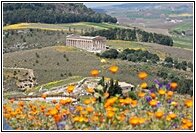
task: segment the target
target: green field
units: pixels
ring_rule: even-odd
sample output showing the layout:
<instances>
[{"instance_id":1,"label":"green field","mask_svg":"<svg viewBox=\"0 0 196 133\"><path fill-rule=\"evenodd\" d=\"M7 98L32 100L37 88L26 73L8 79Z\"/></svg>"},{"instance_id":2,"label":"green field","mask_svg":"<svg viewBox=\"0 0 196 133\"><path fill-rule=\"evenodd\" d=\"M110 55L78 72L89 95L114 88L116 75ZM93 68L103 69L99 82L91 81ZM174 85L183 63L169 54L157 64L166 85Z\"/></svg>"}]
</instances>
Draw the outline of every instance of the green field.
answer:
<instances>
[{"instance_id":1,"label":"green field","mask_svg":"<svg viewBox=\"0 0 196 133\"><path fill-rule=\"evenodd\" d=\"M150 47L146 46L144 46L144 45L129 41L115 40L107 40L106 43L106 45L112 48L119 49L123 50L124 49L128 48L138 50L136 49L140 49L144 50Z\"/></svg>"},{"instance_id":2,"label":"green field","mask_svg":"<svg viewBox=\"0 0 196 133\"><path fill-rule=\"evenodd\" d=\"M24 29L28 28L27 29L31 28L34 29L51 30L58 30L69 31L69 27L70 27L72 32L74 31L77 32L81 32L82 28L85 32L85 30L88 31L92 30L93 27L95 29L93 30L98 30L111 28L115 28L119 27L118 25L106 23L99 23L83 22L78 22L80 23L76 23L60 24L51 24L35 23L23 23L17 24L6 26L3 27L3 30L18 29Z\"/></svg>"},{"instance_id":3,"label":"green field","mask_svg":"<svg viewBox=\"0 0 196 133\"><path fill-rule=\"evenodd\" d=\"M193 29L193 22L185 22L181 24L174 28L171 29L174 30L175 30L181 33L183 31L190 30L188 29Z\"/></svg>"},{"instance_id":4,"label":"green field","mask_svg":"<svg viewBox=\"0 0 196 133\"><path fill-rule=\"evenodd\" d=\"M189 49L193 49L193 40L191 39L189 39L185 37L177 38L173 37L172 40L173 38L174 45L172 46L183 48Z\"/></svg>"}]
</instances>

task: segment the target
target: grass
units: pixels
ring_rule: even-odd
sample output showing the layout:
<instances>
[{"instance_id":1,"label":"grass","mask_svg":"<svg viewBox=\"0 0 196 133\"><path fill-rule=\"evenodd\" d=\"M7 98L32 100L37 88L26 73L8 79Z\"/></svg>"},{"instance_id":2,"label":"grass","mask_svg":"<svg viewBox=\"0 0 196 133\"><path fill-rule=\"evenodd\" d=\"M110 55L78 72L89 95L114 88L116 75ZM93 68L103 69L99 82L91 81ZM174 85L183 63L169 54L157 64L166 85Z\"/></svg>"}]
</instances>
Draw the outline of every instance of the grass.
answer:
<instances>
[{"instance_id":1,"label":"grass","mask_svg":"<svg viewBox=\"0 0 196 133\"><path fill-rule=\"evenodd\" d=\"M173 37L173 39L172 37L173 41L178 41L186 43L191 43L192 45L193 41L194 40L186 40L188 39L181 37L183 38L177 38Z\"/></svg>"},{"instance_id":2,"label":"grass","mask_svg":"<svg viewBox=\"0 0 196 133\"><path fill-rule=\"evenodd\" d=\"M174 44L175 47L177 47L189 49L193 49L193 40L189 39L189 40L185 37L178 38L172 37Z\"/></svg>"},{"instance_id":3,"label":"grass","mask_svg":"<svg viewBox=\"0 0 196 133\"><path fill-rule=\"evenodd\" d=\"M107 40L106 43L106 45L112 47L110 48L121 49L122 50L128 48L133 49L137 50L135 49L140 49L145 50L147 47L148 49L148 47L141 44L138 44L134 42L129 41L115 40Z\"/></svg>"},{"instance_id":4,"label":"grass","mask_svg":"<svg viewBox=\"0 0 196 133\"><path fill-rule=\"evenodd\" d=\"M51 30L60 30L60 31L62 30L67 32L69 31L69 27L71 28L71 32L72 30L73 32L75 27L75 31L80 33L82 29L85 30L86 28L87 32L89 29L90 31L93 26L94 30L99 30L103 29L114 28L118 27L118 26L114 24L104 23L99 23L83 22L78 22L80 23L76 23L60 24L52 24L36 23L22 23L6 26L3 27L3 30L18 29L22 29L26 28L27 29L31 28L34 29Z\"/></svg>"},{"instance_id":5,"label":"grass","mask_svg":"<svg viewBox=\"0 0 196 133\"><path fill-rule=\"evenodd\" d=\"M70 72L74 76L79 76L86 77L90 76L90 71L93 69L102 70L100 59L92 53L87 52L72 48L64 48L66 46L61 46L63 48L68 50L63 52L57 50L59 46L54 46L52 47L45 47L47 48L29 50L18 52L8 53L4 54L3 62L3 66L8 67L13 67L16 63L16 67L21 67L33 69L36 78L39 85L68 78ZM117 74L118 80L138 84L138 79L134 77L136 77L139 71L145 71L150 74L147 80L149 84L153 83L153 82L156 77L156 73L161 69L157 66L149 64L139 63L135 63L126 61L111 59L112 60L107 60L107 64L104 65L104 70L108 70L111 65L118 65L120 70ZM107 77L111 78L112 74L108 72L104 72ZM170 71L176 73L174 70L167 69L164 71ZM64 53L69 60L68 62L64 57ZM38 53L40 57L38 59L35 54ZM143 46L140 43L139 46ZM38 63L35 61L38 60ZM99 76L101 76L101 72L100 74ZM129 42L124 42L127 43Z\"/></svg>"},{"instance_id":6,"label":"grass","mask_svg":"<svg viewBox=\"0 0 196 133\"><path fill-rule=\"evenodd\" d=\"M193 46L191 45L183 44L179 42L175 42L175 40L173 46L187 49L193 49Z\"/></svg>"},{"instance_id":7,"label":"grass","mask_svg":"<svg viewBox=\"0 0 196 133\"><path fill-rule=\"evenodd\" d=\"M183 31L187 32L186 31L186 30L191 29L193 29L193 22L185 22L181 24L176 27L172 28L172 30L175 30L181 33Z\"/></svg>"},{"instance_id":8,"label":"grass","mask_svg":"<svg viewBox=\"0 0 196 133\"><path fill-rule=\"evenodd\" d=\"M68 77L68 78L56 81L47 83L48 84L43 84L36 87L31 90L36 90L42 86L44 90L45 89L50 90L51 88L61 86L69 83L76 82L82 80L83 77L79 76L70 76L72 77Z\"/></svg>"},{"instance_id":9,"label":"grass","mask_svg":"<svg viewBox=\"0 0 196 133\"><path fill-rule=\"evenodd\" d=\"M184 17L188 16L189 17L193 16L193 14L187 13L181 13L179 14L170 14L169 17Z\"/></svg>"}]
</instances>

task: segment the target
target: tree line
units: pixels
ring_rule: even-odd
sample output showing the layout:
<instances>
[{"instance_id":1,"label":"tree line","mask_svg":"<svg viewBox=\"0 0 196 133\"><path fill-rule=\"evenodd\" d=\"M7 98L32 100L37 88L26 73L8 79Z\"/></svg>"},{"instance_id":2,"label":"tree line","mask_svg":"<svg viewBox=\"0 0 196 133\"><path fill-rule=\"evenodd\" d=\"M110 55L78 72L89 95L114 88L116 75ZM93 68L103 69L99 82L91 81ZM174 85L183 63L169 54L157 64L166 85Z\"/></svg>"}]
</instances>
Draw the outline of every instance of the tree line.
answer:
<instances>
[{"instance_id":1,"label":"tree line","mask_svg":"<svg viewBox=\"0 0 196 133\"><path fill-rule=\"evenodd\" d=\"M164 45L169 46L173 46L173 41L171 37L165 35L154 33L149 33L140 29L135 29L137 28L129 29L115 28L111 28L106 30L106 29L90 32L85 33L84 35L87 36L103 36L110 40L118 40L135 41L139 41L144 42L155 43Z\"/></svg>"},{"instance_id":2,"label":"tree line","mask_svg":"<svg viewBox=\"0 0 196 133\"><path fill-rule=\"evenodd\" d=\"M76 4L72 3L4 3L3 6L3 21L4 25L10 24L14 24L24 22L39 23L37 22L44 23L54 24L57 23L64 23L83 22L97 22L95 23L105 22L116 23L117 19L106 14L97 13L90 8L88 8L84 5L79 3Z\"/></svg>"},{"instance_id":3,"label":"tree line","mask_svg":"<svg viewBox=\"0 0 196 133\"><path fill-rule=\"evenodd\" d=\"M125 49L121 52L119 52L115 49L111 49L106 51L101 54L97 54L99 57L104 58L117 59L117 58L122 60L126 60L134 62L148 62L150 61L155 64L160 60L159 56L155 54L150 53L147 51L143 51L140 49L138 50L130 49L126 48L128 49Z\"/></svg>"},{"instance_id":4,"label":"tree line","mask_svg":"<svg viewBox=\"0 0 196 133\"><path fill-rule=\"evenodd\" d=\"M178 60L175 60L171 57L166 57L163 63L162 62L162 66L170 68L176 68L177 69L186 71L188 68L193 72L193 63L191 62L183 61L179 62Z\"/></svg>"}]
</instances>

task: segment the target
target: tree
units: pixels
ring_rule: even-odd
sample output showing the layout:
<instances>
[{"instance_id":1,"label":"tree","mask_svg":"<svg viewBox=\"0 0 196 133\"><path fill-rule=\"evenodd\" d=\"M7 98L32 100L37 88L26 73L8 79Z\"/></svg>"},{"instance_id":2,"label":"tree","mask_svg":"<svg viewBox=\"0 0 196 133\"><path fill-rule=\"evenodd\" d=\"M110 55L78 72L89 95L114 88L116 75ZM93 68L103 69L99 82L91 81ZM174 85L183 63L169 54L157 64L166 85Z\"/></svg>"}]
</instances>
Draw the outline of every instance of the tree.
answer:
<instances>
[{"instance_id":1,"label":"tree","mask_svg":"<svg viewBox=\"0 0 196 133\"><path fill-rule=\"evenodd\" d=\"M110 97L112 96L116 96L114 95L118 94L122 96L123 95L122 92L122 88L118 85L118 81L117 80L114 84L114 81L111 77L110 84L108 92Z\"/></svg>"},{"instance_id":2,"label":"tree","mask_svg":"<svg viewBox=\"0 0 196 133\"><path fill-rule=\"evenodd\" d=\"M193 67L193 63L192 62L188 62L188 64L187 64L189 68L192 68Z\"/></svg>"},{"instance_id":3,"label":"tree","mask_svg":"<svg viewBox=\"0 0 196 133\"><path fill-rule=\"evenodd\" d=\"M182 68L185 72L187 68L185 65L182 65Z\"/></svg>"},{"instance_id":4,"label":"tree","mask_svg":"<svg viewBox=\"0 0 196 133\"><path fill-rule=\"evenodd\" d=\"M165 60L165 62L169 63L173 63L173 58L171 57L166 57Z\"/></svg>"},{"instance_id":5,"label":"tree","mask_svg":"<svg viewBox=\"0 0 196 133\"><path fill-rule=\"evenodd\" d=\"M117 57L118 58L123 59L121 60L126 60L127 58L126 59L126 54L124 53L119 53Z\"/></svg>"},{"instance_id":6,"label":"tree","mask_svg":"<svg viewBox=\"0 0 196 133\"><path fill-rule=\"evenodd\" d=\"M171 68L173 67L173 65L170 61L169 63L165 64L166 67Z\"/></svg>"},{"instance_id":7,"label":"tree","mask_svg":"<svg viewBox=\"0 0 196 133\"><path fill-rule=\"evenodd\" d=\"M37 58L40 58L39 54L37 53L35 53Z\"/></svg>"},{"instance_id":8,"label":"tree","mask_svg":"<svg viewBox=\"0 0 196 133\"><path fill-rule=\"evenodd\" d=\"M187 66L187 62L186 61L182 61L182 65Z\"/></svg>"},{"instance_id":9,"label":"tree","mask_svg":"<svg viewBox=\"0 0 196 133\"><path fill-rule=\"evenodd\" d=\"M147 58L145 57L143 57L141 61L143 62L147 62Z\"/></svg>"},{"instance_id":10,"label":"tree","mask_svg":"<svg viewBox=\"0 0 196 133\"><path fill-rule=\"evenodd\" d=\"M178 61L176 60L174 60L174 65L178 64Z\"/></svg>"},{"instance_id":11,"label":"tree","mask_svg":"<svg viewBox=\"0 0 196 133\"><path fill-rule=\"evenodd\" d=\"M116 59L118 55L118 51L115 49L111 49L102 53L101 57L108 58L113 59L111 58Z\"/></svg>"}]
</instances>

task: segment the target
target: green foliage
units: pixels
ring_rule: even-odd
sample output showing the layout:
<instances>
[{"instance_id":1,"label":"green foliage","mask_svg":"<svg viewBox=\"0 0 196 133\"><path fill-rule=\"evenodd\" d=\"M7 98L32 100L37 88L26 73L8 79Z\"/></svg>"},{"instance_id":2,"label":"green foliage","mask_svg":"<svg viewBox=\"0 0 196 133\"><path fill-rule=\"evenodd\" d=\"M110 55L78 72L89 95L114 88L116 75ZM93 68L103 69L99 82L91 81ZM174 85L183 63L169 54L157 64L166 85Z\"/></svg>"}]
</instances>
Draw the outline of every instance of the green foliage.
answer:
<instances>
[{"instance_id":1,"label":"green foliage","mask_svg":"<svg viewBox=\"0 0 196 133\"><path fill-rule=\"evenodd\" d=\"M193 63L192 62L188 62L188 64L187 64L189 68L192 68L193 67Z\"/></svg>"},{"instance_id":2,"label":"green foliage","mask_svg":"<svg viewBox=\"0 0 196 133\"><path fill-rule=\"evenodd\" d=\"M138 98L136 94L132 91L129 91L128 93L128 97L134 100L138 100Z\"/></svg>"},{"instance_id":3,"label":"green foliage","mask_svg":"<svg viewBox=\"0 0 196 133\"><path fill-rule=\"evenodd\" d=\"M164 71L159 71L157 74L157 76L162 77L160 78L164 79L165 82L168 83L168 81L179 83L178 84L177 90L176 88L178 94L186 94L193 95L193 80L191 79L185 79L182 75L182 77L172 73L168 73Z\"/></svg>"},{"instance_id":4,"label":"green foliage","mask_svg":"<svg viewBox=\"0 0 196 133\"><path fill-rule=\"evenodd\" d=\"M182 65L187 66L187 62L186 61L182 61Z\"/></svg>"},{"instance_id":5,"label":"green foliage","mask_svg":"<svg viewBox=\"0 0 196 133\"><path fill-rule=\"evenodd\" d=\"M106 39L113 40L122 40L133 41L150 42L156 43L168 46L173 46L173 41L171 37L165 35L153 33L149 33L145 31L138 29L130 29L114 28L110 28L106 30L105 29L97 31L85 33L84 35L89 36L104 36L108 38Z\"/></svg>"},{"instance_id":6,"label":"green foliage","mask_svg":"<svg viewBox=\"0 0 196 133\"><path fill-rule=\"evenodd\" d=\"M66 58L66 54L64 54L63 57Z\"/></svg>"},{"instance_id":7,"label":"green foliage","mask_svg":"<svg viewBox=\"0 0 196 133\"><path fill-rule=\"evenodd\" d=\"M118 55L118 51L115 49L111 49L107 51L106 51L101 54L101 57L104 58L116 59Z\"/></svg>"},{"instance_id":8,"label":"green foliage","mask_svg":"<svg viewBox=\"0 0 196 133\"><path fill-rule=\"evenodd\" d=\"M173 63L173 58L171 57L166 57L165 60L165 62L169 63Z\"/></svg>"},{"instance_id":9,"label":"green foliage","mask_svg":"<svg viewBox=\"0 0 196 133\"><path fill-rule=\"evenodd\" d=\"M154 64L161 59L158 58L160 57L155 54L152 54L147 51L142 51L141 49L137 50L131 49L126 48L128 49L124 49L123 52L119 53L118 52L117 50L113 49L111 49L102 53L101 57L108 58L115 58L113 59L119 58L123 60L127 60L126 59L129 61L136 62L140 61L143 62L147 62L147 60L151 60Z\"/></svg>"},{"instance_id":10,"label":"green foliage","mask_svg":"<svg viewBox=\"0 0 196 133\"><path fill-rule=\"evenodd\" d=\"M103 76L102 78L98 83L98 85L100 85L104 88L102 89L104 90L100 91L96 89L95 90L95 91L100 93L100 95L103 95L103 93L108 92L109 93L109 97L108 98L118 95L121 96L123 96L122 92L122 88L118 85L118 81L114 81L112 77L110 80L110 82L105 82L105 78ZM101 97L98 98L100 102L103 101L99 98Z\"/></svg>"},{"instance_id":11,"label":"green foliage","mask_svg":"<svg viewBox=\"0 0 196 133\"><path fill-rule=\"evenodd\" d=\"M37 58L40 58L39 54L37 52L35 53Z\"/></svg>"},{"instance_id":12,"label":"green foliage","mask_svg":"<svg viewBox=\"0 0 196 133\"><path fill-rule=\"evenodd\" d=\"M115 84L114 81L111 77L110 83L109 90L108 89L109 97L116 96L116 94L120 95L120 96L124 95L122 93L122 88L118 85L118 81L115 81Z\"/></svg>"},{"instance_id":13,"label":"green foliage","mask_svg":"<svg viewBox=\"0 0 196 133\"><path fill-rule=\"evenodd\" d=\"M106 14L101 14L96 12L91 9L80 3L73 4L67 3L61 3L57 4L53 3L4 3L3 6L3 17L4 23L5 25L10 24L14 24L23 22L42 23L47 23L52 24L59 23L63 23L84 22L96 22L98 23L103 22L107 22L116 23L117 19ZM77 13L79 12L80 14ZM71 27L70 30L71 32Z\"/></svg>"}]
</instances>

